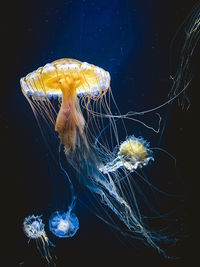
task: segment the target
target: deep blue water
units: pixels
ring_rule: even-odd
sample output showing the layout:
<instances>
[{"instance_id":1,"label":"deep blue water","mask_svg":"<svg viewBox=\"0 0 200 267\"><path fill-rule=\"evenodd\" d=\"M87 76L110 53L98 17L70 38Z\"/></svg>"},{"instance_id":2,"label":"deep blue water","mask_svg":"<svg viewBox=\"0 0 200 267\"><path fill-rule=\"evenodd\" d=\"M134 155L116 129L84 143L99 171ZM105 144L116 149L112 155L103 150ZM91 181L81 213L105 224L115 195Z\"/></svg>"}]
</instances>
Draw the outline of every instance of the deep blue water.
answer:
<instances>
[{"instance_id":1,"label":"deep blue water","mask_svg":"<svg viewBox=\"0 0 200 267\"><path fill-rule=\"evenodd\" d=\"M6 210L2 215L4 219L4 227L9 227L5 234L5 243L9 245L7 252L15 262L6 266L45 266L37 250L34 242L29 243L22 229L22 224L25 217L33 214L38 215L43 214L44 222L48 226L48 219L53 211L65 208L67 191L64 176L57 167L43 139L31 109L20 90L19 79L40 66L62 57L73 58L95 64L110 72L112 91L119 108L123 114L131 110L142 110L154 107L166 100L171 84L169 76L175 69L177 64L176 49L180 48L181 43L175 44L172 54L172 65L169 64L171 42L176 31L196 1L189 1L185 3L179 0L172 1L144 0L123 0L45 1L19 1L15 4L7 3L3 11L6 15L3 20L2 63L5 73L3 77L0 120L1 124L3 169L1 177L3 189L6 193L2 203ZM79 218L80 228L77 234L73 238L66 240L57 240L47 230L50 240L56 243L55 253L58 258L57 266L134 266L172 266L183 266L184 261L189 263L194 257L196 248L194 232L196 219L196 198L198 174L195 157L196 145L197 141L194 136L197 130L198 120L198 108L199 61L195 58L193 66L194 78L189 89L189 94L191 105L189 110L183 110L175 103L163 112L166 125L164 133L160 138L155 137L146 130L134 125L134 132L137 136L142 135L155 145L159 144L177 158L178 175L185 185L180 188L176 184L174 190L181 191L185 193L184 202L185 207L180 215L190 236L178 246L172 249L173 254L182 256L180 261L168 262L155 252L147 249L138 252L123 245L110 228L82 206L77 207L77 214ZM158 183L164 187L169 171L164 165L158 165L158 173L165 178ZM55 153L57 145L56 140L50 135L46 140L54 146L53 153ZM127 128L130 134L133 124L127 121ZM153 124L155 119L150 116L144 119ZM173 205L170 200L168 205ZM123 131L120 136L124 137Z\"/></svg>"}]
</instances>

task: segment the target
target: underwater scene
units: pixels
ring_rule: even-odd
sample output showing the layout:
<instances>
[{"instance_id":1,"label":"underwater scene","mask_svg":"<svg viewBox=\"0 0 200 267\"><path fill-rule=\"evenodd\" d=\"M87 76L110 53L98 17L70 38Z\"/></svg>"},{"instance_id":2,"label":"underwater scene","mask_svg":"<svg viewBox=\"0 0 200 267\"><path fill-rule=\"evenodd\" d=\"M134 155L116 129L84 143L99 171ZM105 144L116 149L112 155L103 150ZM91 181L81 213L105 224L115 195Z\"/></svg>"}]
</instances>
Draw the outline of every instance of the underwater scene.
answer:
<instances>
[{"instance_id":1,"label":"underwater scene","mask_svg":"<svg viewBox=\"0 0 200 267\"><path fill-rule=\"evenodd\" d=\"M9 245L5 255L7 266L75 266L147 266L189 266L194 266L195 258L198 254L197 236L198 194L198 108L198 95L200 76L200 1L118 0L83 0L39 1L19 1L5 4L6 19L3 19L3 35L6 40L2 51L4 75L2 90L0 119L2 136L2 154L3 208L4 227L8 227L8 231L3 229L3 244Z\"/></svg>"}]
</instances>

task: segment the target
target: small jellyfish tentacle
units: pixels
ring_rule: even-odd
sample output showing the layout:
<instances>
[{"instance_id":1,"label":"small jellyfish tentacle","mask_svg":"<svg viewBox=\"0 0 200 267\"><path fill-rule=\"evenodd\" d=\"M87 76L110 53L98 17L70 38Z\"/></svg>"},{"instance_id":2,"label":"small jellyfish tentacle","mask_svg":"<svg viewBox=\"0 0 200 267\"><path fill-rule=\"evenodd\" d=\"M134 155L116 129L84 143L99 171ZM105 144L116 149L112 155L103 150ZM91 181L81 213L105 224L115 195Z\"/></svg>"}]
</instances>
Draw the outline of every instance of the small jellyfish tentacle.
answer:
<instances>
[{"instance_id":1,"label":"small jellyfish tentacle","mask_svg":"<svg viewBox=\"0 0 200 267\"><path fill-rule=\"evenodd\" d=\"M100 171L105 174L110 172L114 172L120 168L124 166L124 165L119 156L117 156L113 161L106 163L108 164L102 165L99 169Z\"/></svg>"},{"instance_id":2,"label":"small jellyfish tentacle","mask_svg":"<svg viewBox=\"0 0 200 267\"><path fill-rule=\"evenodd\" d=\"M49 244L48 240L45 240L47 239L43 236L41 236L40 239L37 239L36 242L37 249L41 252L40 253L45 260L46 260L48 264L53 263L54 263L51 255L49 251L49 247L48 249Z\"/></svg>"},{"instance_id":3,"label":"small jellyfish tentacle","mask_svg":"<svg viewBox=\"0 0 200 267\"><path fill-rule=\"evenodd\" d=\"M122 142L118 148L118 152L116 158L109 162L109 161L105 164L94 162L92 162L92 152L88 157L87 166L91 166L90 167L87 174L92 179L93 183L86 182L85 184L88 188L97 195L99 195L102 203L110 208L125 225L133 235L135 234L140 236L143 241L150 246L154 248L163 255L168 258L165 252L157 243L162 242L168 242L167 236L165 237L160 234L156 231L154 231L144 224L139 208L135 199L130 207L125 197L120 189L116 185L114 177L118 177L118 174L114 175L118 168L124 168L128 170L128 172L136 171L137 168L141 168L147 165L150 160L154 161L153 153L150 147L148 142L141 137L137 138L132 135ZM129 165L124 164L127 162Z\"/></svg>"},{"instance_id":4,"label":"small jellyfish tentacle","mask_svg":"<svg viewBox=\"0 0 200 267\"><path fill-rule=\"evenodd\" d=\"M163 251L159 247L155 242L156 240L156 236L152 235L150 230L146 230L144 226L140 215L139 217L137 213L139 211L137 206L135 208L136 210L132 209L129 205L125 198L121 196L111 176L112 172L107 171L104 173L98 166L103 166L93 159L97 156L91 151L88 153L87 162L82 161L82 165L79 165L78 172L83 175L81 180L85 186L87 186L90 191L100 196L100 199L102 203L110 208L124 224L133 234L140 234L143 238L148 244L156 249L160 252ZM148 155L150 159L150 149L148 149L148 143L143 140L142 138L135 140L135 137L131 136L134 141L134 144L140 140L140 147L142 143L146 145L146 150L142 147L145 153L141 154L146 157L147 155L147 150L149 153ZM136 143L136 148L138 148L137 145ZM131 139L126 139L129 141ZM84 174L85 169L86 173ZM90 177L90 179L87 178Z\"/></svg>"},{"instance_id":5,"label":"small jellyfish tentacle","mask_svg":"<svg viewBox=\"0 0 200 267\"><path fill-rule=\"evenodd\" d=\"M125 200L120 195L118 192L117 188L114 186L111 187L109 183L102 179L99 179L95 178L95 181L99 183L102 186L90 187L88 188L97 194L100 195L101 199L102 202L111 209L126 226L133 233L142 235L144 239L151 246L159 251L159 252L164 254L164 252L155 242L156 238L157 237L152 235L151 231L145 229L141 220L141 218L139 219L136 214Z\"/></svg>"},{"instance_id":6,"label":"small jellyfish tentacle","mask_svg":"<svg viewBox=\"0 0 200 267\"><path fill-rule=\"evenodd\" d=\"M174 75L170 76L172 80L172 86L170 90L169 95L170 99L173 99L174 96L182 94L182 99L178 98L178 104L183 108L186 102L188 109L190 105L190 101L187 95L186 89L187 89L192 79L191 71L190 67L191 67L192 58L194 57L196 50L200 42L200 3L198 2L191 11L176 33L174 39L173 37L171 48L180 30L183 30L183 37L184 41L182 46L179 50L178 56L179 58L178 65Z\"/></svg>"},{"instance_id":7,"label":"small jellyfish tentacle","mask_svg":"<svg viewBox=\"0 0 200 267\"><path fill-rule=\"evenodd\" d=\"M59 164L60 168L64 174L68 181L70 186L71 194L71 204L70 206L74 207L75 203L76 197L74 190L74 186L70 177L65 169L62 165L61 158L61 144L60 142L59 149Z\"/></svg>"}]
</instances>

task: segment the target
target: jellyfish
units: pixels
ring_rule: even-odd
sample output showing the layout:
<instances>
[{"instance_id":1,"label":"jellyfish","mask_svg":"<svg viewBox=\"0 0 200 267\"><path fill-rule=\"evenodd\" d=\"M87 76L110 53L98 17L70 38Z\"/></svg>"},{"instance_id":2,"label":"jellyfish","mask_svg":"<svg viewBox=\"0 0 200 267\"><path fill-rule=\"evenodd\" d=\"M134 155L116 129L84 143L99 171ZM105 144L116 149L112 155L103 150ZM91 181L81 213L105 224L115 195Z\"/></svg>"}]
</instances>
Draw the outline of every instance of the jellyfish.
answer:
<instances>
[{"instance_id":1,"label":"jellyfish","mask_svg":"<svg viewBox=\"0 0 200 267\"><path fill-rule=\"evenodd\" d=\"M67 212L63 211L57 211L52 214L49 220L49 230L55 235L60 238L67 238L72 237L75 235L79 228L79 221L75 213L73 212L72 211L74 204L75 203L72 203L69 208Z\"/></svg>"},{"instance_id":2,"label":"jellyfish","mask_svg":"<svg viewBox=\"0 0 200 267\"><path fill-rule=\"evenodd\" d=\"M105 208L104 211L109 208L113 218L112 220L106 211L105 215L111 222L109 223L123 234L132 238L141 240L146 245L153 247L160 253L166 256L165 252L160 247L158 243L170 241L162 231L158 232L154 231L144 223L142 214L135 193L134 184L130 182L134 177L129 177L134 169L139 168L148 164L149 160L153 160L152 156L147 144L143 139L139 139L132 137L120 145L117 126L115 120L119 119L124 123L124 119L129 119L134 120L133 115L130 119L130 114L121 115L114 100L110 86L110 74L101 68L90 64L73 59L60 59L39 68L20 80L23 94L27 99L31 106L35 115L40 114L52 122L59 137L60 141L64 148L65 155L68 163L76 172L77 180L94 195L98 203L102 203ZM50 231L59 237L66 237L73 236L77 231L79 226L77 216L70 210L63 212L58 212L53 213L50 219L49 224ZM102 136L102 141L98 143L98 148L95 144L96 138L104 127L105 120L109 120L109 124L111 143L103 133ZM110 144L116 143L120 150L116 161L109 163L112 152L110 148ZM113 115L110 108L111 100L118 112L118 115ZM58 100L59 111L57 113L52 100L56 97ZM122 173L111 171L112 168L116 169L123 166ZM116 226L115 221L121 221L120 226ZM98 217L106 221L100 214ZM144 125L141 121L135 120L138 122ZM106 167L102 172L102 166ZM126 132L126 128L124 124L124 131ZM107 165L103 164L107 161Z\"/></svg>"},{"instance_id":3,"label":"jellyfish","mask_svg":"<svg viewBox=\"0 0 200 267\"><path fill-rule=\"evenodd\" d=\"M112 161L107 163L106 165L99 169L104 173L109 172L113 172L122 167L126 168L127 170L132 172L138 168L141 168L147 165L150 160L155 160L152 156L152 152L149 148L149 143L146 142L142 137L138 138L137 139L134 135L129 137L119 145L119 150L116 156Z\"/></svg>"},{"instance_id":4,"label":"jellyfish","mask_svg":"<svg viewBox=\"0 0 200 267\"><path fill-rule=\"evenodd\" d=\"M97 99L103 96L109 88L110 82L110 77L109 73L100 68L90 64L73 59L68 59L65 58L54 61L36 70L20 80L22 90L25 96L31 95L38 109L45 111L50 119L53 120L50 114L46 109L52 107L49 100L52 97L62 97L62 102L55 123L55 129L58 133L61 141L64 146L65 152L67 154L73 153L78 148L83 150L88 148L88 142L84 130L85 124L85 120L82 113L77 96L87 96L82 98L82 104L89 105L90 100L94 98ZM44 99L46 102L46 107L44 104Z\"/></svg>"},{"instance_id":5,"label":"jellyfish","mask_svg":"<svg viewBox=\"0 0 200 267\"><path fill-rule=\"evenodd\" d=\"M76 215L70 211L66 212L62 212L56 211L57 212L53 213L49 220L49 228L51 232L55 235L60 238L66 238L73 237L76 233L79 228L79 221Z\"/></svg>"},{"instance_id":6,"label":"jellyfish","mask_svg":"<svg viewBox=\"0 0 200 267\"><path fill-rule=\"evenodd\" d=\"M60 161L60 166L65 175L68 179L69 185L70 185L71 195L71 202L67 210L68 211L57 211L53 213L50 217L49 222L49 230L56 236L60 238L67 238L72 237L75 235L79 228L79 222L78 218L74 212L73 212L75 205L77 197L74 193L74 187L72 182L68 174L64 168L62 166Z\"/></svg>"},{"instance_id":7,"label":"jellyfish","mask_svg":"<svg viewBox=\"0 0 200 267\"><path fill-rule=\"evenodd\" d=\"M49 246L54 246L50 241L47 236L44 229L44 224L42 221L41 216L36 216L32 215L25 218L23 224L23 228L25 233L29 239L34 239L36 242L37 247L43 258L44 257L48 263L53 263L53 261L52 257L50 253Z\"/></svg>"}]
</instances>

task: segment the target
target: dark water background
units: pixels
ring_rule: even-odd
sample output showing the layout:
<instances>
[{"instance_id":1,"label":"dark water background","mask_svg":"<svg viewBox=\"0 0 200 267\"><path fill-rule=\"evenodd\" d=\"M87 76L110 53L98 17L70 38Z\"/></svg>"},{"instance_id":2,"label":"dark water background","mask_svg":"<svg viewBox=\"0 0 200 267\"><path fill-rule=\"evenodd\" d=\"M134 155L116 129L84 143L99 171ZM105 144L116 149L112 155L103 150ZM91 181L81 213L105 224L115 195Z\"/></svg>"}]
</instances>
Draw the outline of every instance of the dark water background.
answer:
<instances>
[{"instance_id":1,"label":"dark water background","mask_svg":"<svg viewBox=\"0 0 200 267\"><path fill-rule=\"evenodd\" d=\"M22 224L25 217L32 214L38 215L42 214L46 225L52 211L61 207L65 200L66 190L63 186L64 178L52 163L52 159L42 137L30 107L20 91L19 79L40 66L62 57L73 58L95 64L109 71L111 75L111 87L116 101L122 113L132 110L143 110L156 106L166 100L171 83L168 76L176 69L177 60L175 51L181 47L181 35L174 47L171 69L169 63L171 41L176 31L196 1L123 0L109 1L101 0L45 1L29 1L5 2L2 9L2 35L2 58L1 113L0 111L2 170L1 174L2 204L2 240L1 244L6 250L2 257L7 263L1 266L45 266L33 242L29 243L22 230ZM189 110L181 110L176 103L165 111L166 127L161 139L154 136L134 125L134 134L143 136L155 145L158 143L177 158L178 172L185 186L181 187L185 195L184 202L185 207L180 216L185 223L185 230L190 236L173 249L173 254L181 256L181 260L173 261L168 261L150 250L145 249L139 254L121 244L109 227L99 220L84 207L78 209L78 216L80 220L80 230L73 239L63 240L57 240L48 231L48 236L55 241L56 246L55 253L58 257L57 266L181 266L191 264L193 267L197 248L196 244L198 231L196 224L198 213L198 155L196 158L198 140L195 136L198 131L199 118L198 101L200 57L197 52L192 65L194 77L189 89L189 96L191 103ZM165 188L166 178L162 181L162 175L167 177L169 170L159 164L157 165L161 180L159 183ZM127 121L127 127L130 134L133 125ZM54 138L49 137L48 142L56 146ZM155 122L151 116L145 119L151 123ZM175 186L174 191L180 189Z\"/></svg>"}]
</instances>

